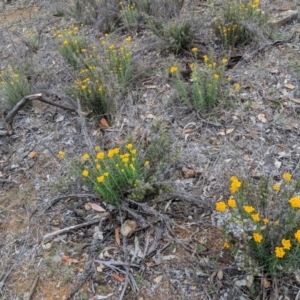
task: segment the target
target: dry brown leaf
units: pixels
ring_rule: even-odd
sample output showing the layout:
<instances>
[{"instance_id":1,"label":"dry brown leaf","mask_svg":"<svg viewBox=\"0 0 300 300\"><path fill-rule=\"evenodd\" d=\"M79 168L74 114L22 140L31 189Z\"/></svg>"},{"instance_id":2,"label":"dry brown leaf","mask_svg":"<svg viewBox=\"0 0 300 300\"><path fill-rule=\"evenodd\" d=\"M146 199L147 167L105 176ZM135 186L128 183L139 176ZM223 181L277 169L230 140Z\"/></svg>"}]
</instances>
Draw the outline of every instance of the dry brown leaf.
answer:
<instances>
[{"instance_id":1,"label":"dry brown leaf","mask_svg":"<svg viewBox=\"0 0 300 300\"><path fill-rule=\"evenodd\" d=\"M194 128L189 128L184 130L184 134L187 134L192 132L196 129Z\"/></svg>"},{"instance_id":2,"label":"dry brown leaf","mask_svg":"<svg viewBox=\"0 0 300 300\"><path fill-rule=\"evenodd\" d=\"M84 206L87 211L91 210L91 204L92 203L88 202L84 204Z\"/></svg>"},{"instance_id":3,"label":"dry brown leaf","mask_svg":"<svg viewBox=\"0 0 300 300\"><path fill-rule=\"evenodd\" d=\"M229 129L228 129L224 131L220 131L218 134L223 136L231 133L235 130L235 128L231 128Z\"/></svg>"},{"instance_id":4,"label":"dry brown leaf","mask_svg":"<svg viewBox=\"0 0 300 300\"><path fill-rule=\"evenodd\" d=\"M256 103L252 103L251 106L251 108L255 110L259 109L260 105L261 104Z\"/></svg>"},{"instance_id":5,"label":"dry brown leaf","mask_svg":"<svg viewBox=\"0 0 300 300\"><path fill-rule=\"evenodd\" d=\"M272 283L270 282L272 281L270 281L265 278L263 278L263 287L266 289L270 287Z\"/></svg>"},{"instance_id":6,"label":"dry brown leaf","mask_svg":"<svg viewBox=\"0 0 300 300\"><path fill-rule=\"evenodd\" d=\"M102 273L105 267L103 264L99 264L98 268L97 266L97 271L101 273L101 271Z\"/></svg>"},{"instance_id":7,"label":"dry brown leaf","mask_svg":"<svg viewBox=\"0 0 300 300\"><path fill-rule=\"evenodd\" d=\"M219 280L222 280L223 278L223 272L220 268L217 272L217 276Z\"/></svg>"},{"instance_id":8,"label":"dry brown leaf","mask_svg":"<svg viewBox=\"0 0 300 300\"><path fill-rule=\"evenodd\" d=\"M90 207L94 210L101 212L105 212L105 209L98 205L99 204L94 203L90 203Z\"/></svg>"},{"instance_id":9,"label":"dry brown leaf","mask_svg":"<svg viewBox=\"0 0 300 300\"><path fill-rule=\"evenodd\" d=\"M285 84L285 87L288 89L293 89L296 87L292 84L288 83L289 84Z\"/></svg>"},{"instance_id":10,"label":"dry brown leaf","mask_svg":"<svg viewBox=\"0 0 300 300\"><path fill-rule=\"evenodd\" d=\"M115 279L120 282L124 282L125 280L124 276L117 274L113 274L114 279Z\"/></svg>"},{"instance_id":11,"label":"dry brown leaf","mask_svg":"<svg viewBox=\"0 0 300 300\"><path fill-rule=\"evenodd\" d=\"M267 121L266 116L265 118L265 114L260 114L257 116L258 120L259 120L264 123L268 122Z\"/></svg>"},{"instance_id":12,"label":"dry brown leaf","mask_svg":"<svg viewBox=\"0 0 300 300\"><path fill-rule=\"evenodd\" d=\"M153 280L156 284L160 283L163 277L164 276L160 275L159 276L153 279Z\"/></svg>"},{"instance_id":13,"label":"dry brown leaf","mask_svg":"<svg viewBox=\"0 0 300 300\"><path fill-rule=\"evenodd\" d=\"M116 242L118 245L119 247L121 243L120 240L120 227L119 227L115 229L115 238Z\"/></svg>"},{"instance_id":14,"label":"dry brown leaf","mask_svg":"<svg viewBox=\"0 0 300 300\"><path fill-rule=\"evenodd\" d=\"M195 178L196 174L195 170L184 167L182 169L182 173L181 173L183 178Z\"/></svg>"},{"instance_id":15,"label":"dry brown leaf","mask_svg":"<svg viewBox=\"0 0 300 300\"><path fill-rule=\"evenodd\" d=\"M32 159L37 158L38 154L34 151L33 151L29 153L29 157Z\"/></svg>"},{"instance_id":16,"label":"dry brown leaf","mask_svg":"<svg viewBox=\"0 0 300 300\"><path fill-rule=\"evenodd\" d=\"M156 119L156 117L152 114L150 113L145 116L147 119Z\"/></svg>"},{"instance_id":17,"label":"dry brown leaf","mask_svg":"<svg viewBox=\"0 0 300 300\"><path fill-rule=\"evenodd\" d=\"M122 235L126 237L128 237L135 231L138 226L138 225L135 221L131 220L126 220L122 225L120 230Z\"/></svg>"},{"instance_id":18,"label":"dry brown leaf","mask_svg":"<svg viewBox=\"0 0 300 300\"><path fill-rule=\"evenodd\" d=\"M67 262L67 265L71 265L73 263L78 263L78 261L79 260L75 259L68 257L70 256L64 255L63 254L62 259L66 264Z\"/></svg>"},{"instance_id":19,"label":"dry brown leaf","mask_svg":"<svg viewBox=\"0 0 300 300\"><path fill-rule=\"evenodd\" d=\"M110 127L106 119L105 118L101 118L100 121L100 125L105 128L109 128Z\"/></svg>"},{"instance_id":20,"label":"dry brown leaf","mask_svg":"<svg viewBox=\"0 0 300 300\"><path fill-rule=\"evenodd\" d=\"M288 99L296 103L300 104L300 99L290 98Z\"/></svg>"}]
</instances>

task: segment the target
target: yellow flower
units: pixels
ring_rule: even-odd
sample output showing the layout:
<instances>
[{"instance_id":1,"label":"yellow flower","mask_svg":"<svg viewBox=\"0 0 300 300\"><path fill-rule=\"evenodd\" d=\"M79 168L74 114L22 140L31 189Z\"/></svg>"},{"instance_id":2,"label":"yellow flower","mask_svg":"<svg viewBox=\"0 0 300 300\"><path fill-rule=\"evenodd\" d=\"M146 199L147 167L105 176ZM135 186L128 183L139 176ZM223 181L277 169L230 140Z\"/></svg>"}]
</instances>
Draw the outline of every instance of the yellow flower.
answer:
<instances>
[{"instance_id":1,"label":"yellow flower","mask_svg":"<svg viewBox=\"0 0 300 300\"><path fill-rule=\"evenodd\" d=\"M239 181L237 177L233 176L229 179L231 180L231 184L230 191L231 193L235 193L240 187L241 186L241 182Z\"/></svg>"},{"instance_id":2,"label":"yellow flower","mask_svg":"<svg viewBox=\"0 0 300 300\"><path fill-rule=\"evenodd\" d=\"M132 149L133 147L134 146L130 143L126 145L127 150L128 149Z\"/></svg>"},{"instance_id":3,"label":"yellow flower","mask_svg":"<svg viewBox=\"0 0 300 300\"><path fill-rule=\"evenodd\" d=\"M251 213L256 209L254 207L250 206L243 206L243 209L246 211L244 212Z\"/></svg>"},{"instance_id":4,"label":"yellow flower","mask_svg":"<svg viewBox=\"0 0 300 300\"><path fill-rule=\"evenodd\" d=\"M284 248L282 247L276 247L275 250L275 254L277 258L283 258L285 254Z\"/></svg>"},{"instance_id":5,"label":"yellow flower","mask_svg":"<svg viewBox=\"0 0 300 300\"><path fill-rule=\"evenodd\" d=\"M220 202L216 202L216 210L222 212L224 212L226 210L227 206L225 202L223 201L218 201Z\"/></svg>"},{"instance_id":6,"label":"yellow flower","mask_svg":"<svg viewBox=\"0 0 300 300\"><path fill-rule=\"evenodd\" d=\"M135 171L135 168L133 164L130 164L130 168L134 171Z\"/></svg>"},{"instance_id":7,"label":"yellow flower","mask_svg":"<svg viewBox=\"0 0 300 300\"><path fill-rule=\"evenodd\" d=\"M291 246L291 241L288 239L282 239L281 243L282 243L283 248L287 250L290 250Z\"/></svg>"},{"instance_id":8,"label":"yellow flower","mask_svg":"<svg viewBox=\"0 0 300 300\"><path fill-rule=\"evenodd\" d=\"M232 208L235 208L236 207L236 203L235 199L231 198L228 200L228 201L227 205Z\"/></svg>"},{"instance_id":9,"label":"yellow flower","mask_svg":"<svg viewBox=\"0 0 300 300\"><path fill-rule=\"evenodd\" d=\"M95 151L100 151L100 146L95 146L94 150L95 148Z\"/></svg>"},{"instance_id":10,"label":"yellow flower","mask_svg":"<svg viewBox=\"0 0 300 300\"><path fill-rule=\"evenodd\" d=\"M65 157L65 152L61 151L58 152L58 156L61 160L62 159Z\"/></svg>"},{"instance_id":11,"label":"yellow flower","mask_svg":"<svg viewBox=\"0 0 300 300\"><path fill-rule=\"evenodd\" d=\"M228 63L228 59L227 58L223 58L222 61L222 63L227 64Z\"/></svg>"},{"instance_id":12,"label":"yellow flower","mask_svg":"<svg viewBox=\"0 0 300 300\"><path fill-rule=\"evenodd\" d=\"M126 38L125 39L126 42L131 42L131 37L128 37Z\"/></svg>"},{"instance_id":13,"label":"yellow flower","mask_svg":"<svg viewBox=\"0 0 300 300\"><path fill-rule=\"evenodd\" d=\"M86 177L89 175L89 171L87 170L83 170L82 173L83 176Z\"/></svg>"},{"instance_id":14,"label":"yellow flower","mask_svg":"<svg viewBox=\"0 0 300 300\"><path fill-rule=\"evenodd\" d=\"M173 65L170 69L170 73L174 73L178 71L178 67L174 66Z\"/></svg>"},{"instance_id":15,"label":"yellow flower","mask_svg":"<svg viewBox=\"0 0 300 300\"><path fill-rule=\"evenodd\" d=\"M68 45L69 44L68 40L64 40L63 43L63 45Z\"/></svg>"},{"instance_id":16,"label":"yellow flower","mask_svg":"<svg viewBox=\"0 0 300 300\"><path fill-rule=\"evenodd\" d=\"M109 175L109 172L105 172L103 175L106 177L110 176Z\"/></svg>"},{"instance_id":17,"label":"yellow flower","mask_svg":"<svg viewBox=\"0 0 300 300\"><path fill-rule=\"evenodd\" d=\"M257 214L253 214L251 215L252 219L256 222L260 221L260 217L258 213Z\"/></svg>"},{"instance_id":18,"label":"yellow flower","mask_svg":"<svg viewBox=\"0 0 300 300\"><path fill-rule=\"evenodd\" d=\"M96 156L97 159L102 160L104 157L105 156L104 152L98 152Z\"/></svg>"},{"instance_id":19,"label":"yellow flower","mask_svg":"<svg viewBox=\"0 0 300 300\"><path fill-rule=\"evenodd\" d=\"M255 232L253 234L253 238L256 243L261 243L262 239L263 241L263 236L259 233Z\"/></svg>"},{"instance_id":20,"label":"yellow flower","mask_svg":"<svg viewBox=\"0 0 300 300\"><path fill-rule=\"evenodd\" d=\"M129 159L128 157L124 157L122 160L123 163L128 163Z\"/></svg>"},{"instance_id":21,"label":"yellow flower","mask_svg":"<svg viewBox=\"0 0 300 300\"><path fill-rule=\"evenodd\" d=\"M298 229L294 235L297 241L300 242L300 229Z\"/></svg>"},{"instance_id":22,"label":"yellow flower","mask_svg":"<svg viewBox=\"0 0 300 300\"><path fill-rule=\"evenodd\" d=\"M233 79L231 77L227 77L227 81L231 82L230 81Z\"/></svg>"},{"instance_id":23,"label":"yellow flower","mask_svg":"<svg viewBox=\"0 0 300 300\"><path fill-rule=\"evenodd\" d=\"M279 191L280 189L280 185L278 184L274 184L272 187L273 190L275 191Z\"/></svg>"},{"instance_id":24,"label":"yellow flower","mask_svg":"<svg viewBox=\"0 0 300 300\"><path fill-rule=\"evenodd\" d=\"M224 242L223 247L227 249L231 248L230 247L230 244L228 242Z\"/></svg>"},{"instance_id":25,"label":"yellow flower","mask_svg":"<svg viewBox=\"0 0 300 300\"><path fill-rule=\"evenodd\" d=\"M206 54L205 56L204 54L203 59L205 62L209 60L208 56Z\"/></svg>"},{"instance_id":26,"label":"yellow flower","mask_svg":"<svg viewBox=\"0 0 300 300\"><path fill-rule=\"evenodd\" d=\"M269 219L268 218L264 218L263 221L265 225L269 223Z\"/></svg>"},{"instance_id":27,"label":"yellow flower","mask_svg":"<svg viewBox=\"0 0 300 300\"><path fill-rule=\"evenodd\" d=\"M86 52L86 49L81 49L81 52L84 53Z\"/></svg>"},{"instance_id":28,"label":"yellow flower","mask_svg":"<svg viewBox=\"0 0 300 300\"><path fill-rule=\"evenodd\" d=\"M300 208L300 198L296 197L293 197L289 199L289 201L290 205L294 208Z\"/></svg>"},{"instance_id":29,"label":"yellow flower","mask_svg":"<svg viewBox=\"0 0 300 300\"><path fill-rule=\"evenodd\" d=\"M97 164L96 167L97 170L101 169L101 165L99 164Z\"/></svg>"},{"instance_id":30,"label":"yellow flower","mask_svg":"<svg viewBox=\"0 0 300 300\"><path fill-rule=\"evenodd\" d=\"M150 162L149 161L145 161L144 165L147 166L148 166Z\"/></svg>"},{"instance_id":31,"label":"yellow flower","mask_svg":"<svg viewBox=\"0 0 300 300\"><path fill-rule=\"evenodd\" d=\"M284 173L282 176L282 177L285 181L290 182L291 180L292 175L289 173Z\"/></svg>"},{"instance_id":32,"label":"yellow flower","mask_svg":"<svg viewBox=\"0 0 300 300\"><path fill-rule=\"evenodd\" d=\"M137 151L136 149L133 149L129 152L131 152L131 154L135 155Z\"/></svg>"},{"instance_id":33,"label":"yellow flower","mask_svg":"<svg viewBox=\"0 0 300 300\"><path fill-rule=\"evenodd\" d=\"M214 79L219 79L219 75L215 73L213 76L214 76Z\"/></svg>"},{"instance_id":34,"label":"yellow flower","mask_svg":"<svg viewBox=\"0 0 300 300\"><path fill-rule=\"evenodd\" d=\"M85 153L82 157L83 160L88 160L90 157L88 153Z\"/></svg>"},{"instance_id":35,"label":"yellow flower","mask_svg":"<svg viewBox=\"0 0 300 300\"><path fill-rule=\"evenodd\" d=\"M105 177L102 175L98 177L97 176L97 181L98 183L102 183L104 181Z\"/></svg>"},{"instance_id":36,"label":"yellow flower","mask_svg":"<svg viewBox=\"0 0 300 300\"><path fill-rule=\"evenodd\" d=\"M196 47L194 47L190 50L194 53L196 53L198 50L198 48Z\"/></svg>"},{"instance_id":37,"label":"yellow flower","mask_svg":"<svg viewBox=\"0 0 300 300\"><path fill-rule=\"evenodd\" d=\"M278 226L279 225L279 221L274 221L274 225Z\"/></svg>"},{"instance_id":38,"label":"yellow flower","mask_svg":"<svg viewBox=\"0 0 300 300\"><path fill-rule=\"evenodd\" d=\"M234 86L235 91L239 91L241 87L239 83L236 83Z\"/></svg>"}]
</instances>

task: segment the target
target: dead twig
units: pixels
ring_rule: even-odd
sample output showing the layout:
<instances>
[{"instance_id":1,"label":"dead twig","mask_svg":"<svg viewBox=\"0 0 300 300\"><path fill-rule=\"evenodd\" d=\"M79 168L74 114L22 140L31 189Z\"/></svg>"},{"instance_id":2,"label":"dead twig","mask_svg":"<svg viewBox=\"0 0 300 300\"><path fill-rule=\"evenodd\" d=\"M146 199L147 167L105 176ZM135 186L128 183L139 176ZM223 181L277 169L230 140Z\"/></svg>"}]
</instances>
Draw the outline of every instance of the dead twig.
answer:
<instances>
[{"instance_id":1,"label":"dead twig","mask_svg":"<svg viewBox=\"0 0 300 300\"><path fill-rule=\"evenodd\" d=\"M67 296L66 300L69 300L74 299L75 294L76 294L89 278L94 272L94 270L91 270L84 278L76 288Z\"/></svg>"},{"instance_id":2,"label":"dead twig","mask_svg":"<svg viewBox=\"0 0 300 300\"><path fill-rule=\"evenodd\" d=\"M126 265L124 266L126 271L125 278L125 280L123 288L121 293L119 297L119 300L122 300L125 294L125 292L128 286L129 280L129 272L130 268L128 256L127 243L127 238L125 235L122 240L124 240L123 241L122 245L123 249L124 258ZM122 213L120 208L119 211L119 212L121 223L123 223L123 218Z\"/></svg>"},{"instance_id":3,"label":"dead twig","mask_svg":"<svg viewBox=\"0 0 300 300\"><path fill-rule=\"evenodd\" d=\"M113 266L127 266L127 265L131 267L142 268L139 265L126 263L117 261L107 261L99 260L95 260L95 262L102 264L108 267Z\"/></svg>"},{"instance_id":4,"label":"dead twig","mask_svg":"<svg viewBox=\"0 0 300 300\"><path fill-rule=\"evenodd\" d=\"M99 198L99 197L93 194L73 194L69 195L65 195L59 196L51 200L49 205L39 214L42 215L53 206L59 202L60 200L64 200L70 198L83 198L88 197L95 198L95 199Z\"/></svg>"},{"instance_id":5,"label":"dead twig","mask_svg":"<svg viewBox=\"0 0 300 300\"><path fill-rule=\"evenodd\" d=\"M0 283L0 292L4 286L7 279L11 273L17 265L16 262L5 274L4 273L0 279L1 280Z\"/></svg>"},{"instance_id":6,"label":"dead twig","mask_svg":"<svg viewBox=\"0 0 300 300\"><path fill-rule=\"evenodd\" d=\"M62 234L67 233L73 230L76 230L80 228L89 226L97 223L101 221L101 218L99 218L88 222L76 225L71 226L54 232L47 234L43 237L43 241L47 240L54 237L55 236Z\"/></svg>"},{"instance_id":7,"label":"dead twig","mask_svg":"<svg viewBox=\"0 0 300 300\"><path fill-rule=\"evenodd\" d=\"M33 283L31 288L30 291L28 298L28 300L32 300L31 299L34 293L39 279L39 275L36 275L36 276Z\"/></svg>"},{"instance_id":8,"label":"dead twig","mask_svg":"<svg viewBox=\"0 0 300 300\"><path fill-rule=\"evenodd\" d=\"M13 120L18 111L23 107L29 102L33 100L37 100L48 104L54 106L70 111L78 113L77 112L77 110L73 108L63 105L44 99L41 93L37 94L35 94L26 96L20 100L8 114L6 118L7 132L8 136L13 134L13 125L12 127Z\"/></svg>"}]
</instances>

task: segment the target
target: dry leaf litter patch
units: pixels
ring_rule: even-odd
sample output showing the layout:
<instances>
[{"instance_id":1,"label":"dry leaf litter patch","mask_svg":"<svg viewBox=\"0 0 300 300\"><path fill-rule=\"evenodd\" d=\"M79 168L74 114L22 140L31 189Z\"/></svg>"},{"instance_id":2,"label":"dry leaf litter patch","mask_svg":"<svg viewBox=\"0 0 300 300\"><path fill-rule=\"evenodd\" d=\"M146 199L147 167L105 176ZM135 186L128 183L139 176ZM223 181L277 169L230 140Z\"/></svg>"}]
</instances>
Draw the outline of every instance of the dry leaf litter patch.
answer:
<instances>
[{"instance_id":1,"label":"dry leaf litter patch","mask_svg":"<svg viewBox=\"0 0 300 300\"><path fill-rule=\"evenodd\" d=\"M299 99L299 83L289 67L289 60L296 59L299 52L299 35L292 43L271 48L265 52L259 53L248 62L242 62L228 72L233 79L239 81L243 87L241 98L228 110L220 109L210 118L201 116L173 101L174 96L169 81L168 67L155 49L137 56L141 63L157 69L156 73L140 83L127 97L126 102L117 112L115 124L108 128L100 127L98 119L86 118L86 130L76 114L36 102L32 107L20 112L14 120L15 135L0 138L1 159L0 234L1 280L8 276L1 290L1 298L6 299L24 299L30 295L31 287L35 288L31 299L65 299L79 286L78 292L73 299L98 299L97 295L111 295L109 299L118 299L124 283L124 276L117 269L107 268L95 261L124 261L122 244L118 245L115 230L122 224L118 212L113 212L91 196L81 196L89 192L73 177L68 177L67 166L57 159L57 152L64 149L70 157L83 153L87 148L84 130L93 142L108 147L124 144L126 136L132 135L138 143L144 141L149 142L158 134L151 129L155 124L159 124L159 131L167 131L172 140L170 155L177 154L176 158L162 173L160 180L172 182L176 188L177 198L163 199L150 199L148 205L166 217L166 223L156 224L159 218L144 211L142 207L135 207L136 215L132 214L132 207L128 207L127 218L135 221L139 226L135 234L127 239L129 257L135 257L139 267L131 269L142 294L131 292L124 299L238 299L245 294L243 288L234 284L248 277L236 267L233 257L223 249L222 233L211 225L211 214L216 200L228 197L227 181L230 175L242 176L246 174L258 178L263 175L278 177L285 171L290 171L299 179L299 103L292 100ZM1 20L7 23L7 16L15 20L10 31L1 30L1 57L12 56L16 45L20 56L27 56L27 50L13 30L21 31L24 26L44 27L41 37L41 48L33 55L31 63L35 75L48 78L47 85L35 79L35 93L46 90L59 93L65 89L64 82L73 80L69 70L55 50L50 29L54 25L62 28L69 24L62 18L54 18L46 9L49 1L38 3L21 1L9 4L1 14ZM101 217L101 222L57 236L49 241L43 241L43 236L56 230L91 221ZM134 41L133 50L138 52L143 45L153 42L153 38L147 33ZM289 36L299 23L282 28L283 33ZM90 208L88 203L97 203L106 209L104 213ZM86 35L95 38L93 29L85 28ZM52 201L63 195L70 195L51 205ZM297 287L291 288L291 300ZM5 67L5 60L1 61L1 68ZM153 246L152 252L143 252ZM197 199L198 203L188 200Z\"/></svg>"}]
</instances>

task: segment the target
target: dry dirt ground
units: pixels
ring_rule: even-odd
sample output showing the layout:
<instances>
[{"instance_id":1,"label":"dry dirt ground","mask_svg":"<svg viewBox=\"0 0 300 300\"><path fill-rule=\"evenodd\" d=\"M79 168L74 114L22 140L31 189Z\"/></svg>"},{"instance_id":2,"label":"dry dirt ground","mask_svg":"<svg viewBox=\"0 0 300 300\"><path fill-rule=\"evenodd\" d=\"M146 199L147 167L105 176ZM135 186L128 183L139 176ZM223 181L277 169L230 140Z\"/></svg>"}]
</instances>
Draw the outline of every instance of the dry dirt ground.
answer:
<instances>
[{"instance_id":1,"label":"dry dirt ground","mask_svg":"<svg viewBox=\"0 0 300 300\"><path fill-rule=\"evenodd\" d=\"M123 299L265 299L270 293L270 288L262 287L260 274L255 278L252 290L234 284L250 275L239 269L230 253L223 249L223 235L210 223L215 201L228 196L228 178L232 175L258 177L263 175L278 179L285 170L300 180L299 76L292 67L293 63L300 63L300 19L278 28L278 41L295 35L289 43L277 43L240 62L226 73L243 87L232 108L215 110L211 115L201 116L173 102L174 93L170 85L167 59L171 62L182 58L164 54L155 48L139 52L144 46L157 43L150 31L132 32L132 49L140 63L149 64L156 71L138 83L116 114L114 123L107 129L100 126L97 117L87 116L85 129L76 114L37 102L19 112L14 121L14 135L0 137L0 298L9 300L26 299L119 299L122 295L126 274L126 266L113 263L120 262L136 265L130 267L130 283ZM85 130L94 145L99 144L105 148L122 145L130 134L138 145L143 140L153 138L151 129L158 123L160 128L154 133L167 132L171 139L168 152L175 154L161 179L172 183L173 194L147 200L149 211L142 206L125 207L121 212L106 205L106 215L88 209L87 202L102 204L98 199L94 199L75 177L68 172L68 165L57 158L57 152L64 149L69 160L87 150ZM59 54L52 36L51 27L63 28L75 22L69 17L55 16L51 1L20 0L1 3L0 18L0 70L4 69L8 63L24 61L29 64L32 71L33 92L52 91L63 94L68 83L73 80L68 68ZM41 29L39 50L34 53L29 50L21 39L25 30ZM264 5L273 16L289 8L300 11L299 2L263 1ZM139 226L133 235L118 243L115 232L126 219L135 220ZM281 299L295 299L300 287L294 280L279 284ZM92 221L99 218L103 221L72 230L47 240L43 236L57 230ZM82 29L92 41L101 34L90 24ZM199 14L208 14L204 2L195 6ZM233 53L232 56L251 54L252 49L246 49L244 53ZM5 116L3 112L0 125L5 131ZM111 265L103 265L98 261L109 261ZM98 238L99 229L104 235L103 239ZM185 176L186 168L193 174ZM146 251L152 246L152 252Z\"/></svg>"}]
</instances>

